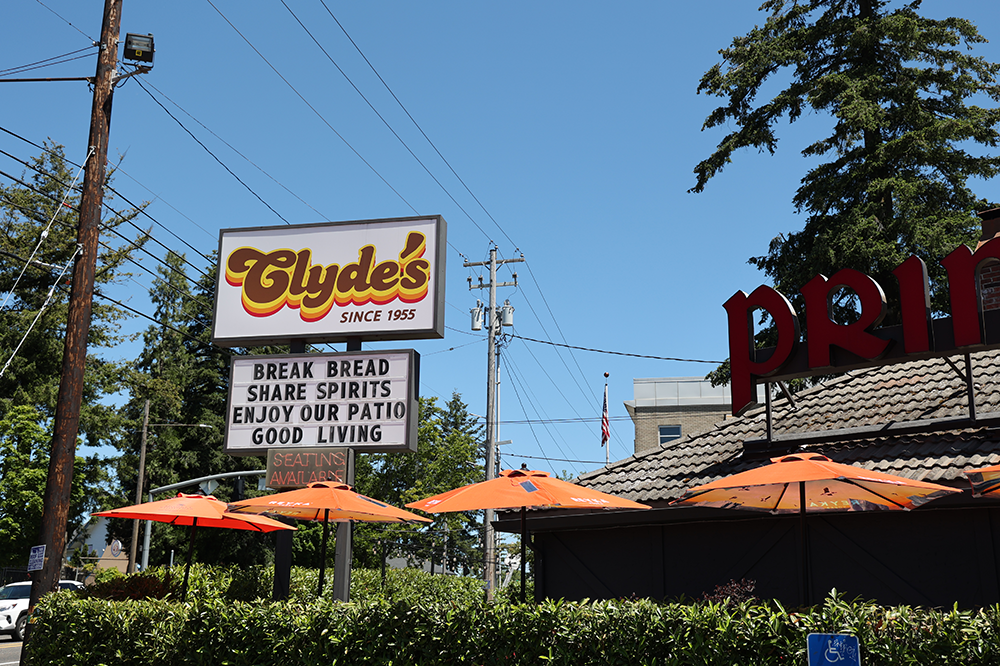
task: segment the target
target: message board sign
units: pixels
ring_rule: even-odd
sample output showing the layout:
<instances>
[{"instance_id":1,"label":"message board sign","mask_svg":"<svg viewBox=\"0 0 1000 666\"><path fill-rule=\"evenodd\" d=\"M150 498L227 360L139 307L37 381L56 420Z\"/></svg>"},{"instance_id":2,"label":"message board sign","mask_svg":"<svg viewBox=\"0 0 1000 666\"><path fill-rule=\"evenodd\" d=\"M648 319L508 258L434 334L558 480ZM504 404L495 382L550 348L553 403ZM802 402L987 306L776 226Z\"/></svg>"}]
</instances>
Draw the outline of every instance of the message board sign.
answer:
<instances>
[{"instance_id":1,"label":"message board sign","mask_svg":"<svg viewBox=\"0 0 1000 666\"><path fill-rule=\"evenodd\" d=\"M212 342L224 347L287 343L294 339L318 344L352 339L377 340L444 338L444 305L446 224L440 216L221 230Z\"/></svg>"},{"instance_id":2,"label":"message board sign","mask_svg":"<svg viewBox=\"0 0 1000 666\"><path fill-rule=\"evenodd\" d=\"M339 483L346 483L349 448L297 448L293 449L269 449L267 453L266 486L273 489L282 489L302 488L313 482L331 481Z\"/></svg>"},{"instance_id":3,"label":"message board sign","mask_svg":"<svg viewBox=\"0 0 1000 666\"><path fill-rule=\"evenodd\" d=\"M269 449L347 447L360 451L416 451L417 413L417 390L419 379L419 355L413 350L387 351L247 356L234 357L231 365L230 392L227 406L225 452L232 455L265 455Z\"/></svg>"}]
</instances>

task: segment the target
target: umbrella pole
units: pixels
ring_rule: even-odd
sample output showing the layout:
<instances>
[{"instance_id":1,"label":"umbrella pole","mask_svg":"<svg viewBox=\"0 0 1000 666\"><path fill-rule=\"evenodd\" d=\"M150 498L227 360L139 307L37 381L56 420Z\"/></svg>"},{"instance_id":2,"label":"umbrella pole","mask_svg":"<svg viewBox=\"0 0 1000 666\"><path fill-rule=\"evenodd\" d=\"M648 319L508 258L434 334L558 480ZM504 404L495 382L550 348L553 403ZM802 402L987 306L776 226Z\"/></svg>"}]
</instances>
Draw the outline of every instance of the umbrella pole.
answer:
<instances>
[{"instance_id":1,"label":"umbrella pole","mask_svg":"<svg viewBox=\"0 0 1000 666\"><path fill-rule=\"evenodd\" d=\"M521 506L521 549L520 563L521 571L520 590L521 602L523 605L526 601L526 583L525 579L526 571L526 537L527 533L526 522L526 506Z\"/></svg>"},{"instance_id":2,"label":"umbrella pole","mask_svg":"<svg viewBox=\"0 0 1000 666\"><path fill-rule=\"evenodd\" d=\"M319 573L319 580L318 584L317 597L321 597L324 584L325 572L325 566L327 549L329 526L329 509L324 509L323 532L321 546L321 559Z\"/></svg>"},{"instance_id":3,"label":"umbrella pole","mask_svg":"<svg viewBox=\"0 0 1000 666\"><path fill-rule=\"evenodd\" d=\"M807 538L805 483L799 481L800 518L799 547L801 562L802 592L803 605L810 605L809 582L809 552Z\"/></svg>"},{"instance_id":4,"label":"umbrella pole","mask_svg":"<svg viewBox=\"0 0 1000 666\"><path fill-rule=\"evenodd\" d=\"M186 596L188 585L189 576L193 555L194 544L197 522L197 518L194 518L192 523L189 541L189 549L187 562L185 570L185 574L182 589L182 602L186 601Z\"/></svg>"}]
</instances>

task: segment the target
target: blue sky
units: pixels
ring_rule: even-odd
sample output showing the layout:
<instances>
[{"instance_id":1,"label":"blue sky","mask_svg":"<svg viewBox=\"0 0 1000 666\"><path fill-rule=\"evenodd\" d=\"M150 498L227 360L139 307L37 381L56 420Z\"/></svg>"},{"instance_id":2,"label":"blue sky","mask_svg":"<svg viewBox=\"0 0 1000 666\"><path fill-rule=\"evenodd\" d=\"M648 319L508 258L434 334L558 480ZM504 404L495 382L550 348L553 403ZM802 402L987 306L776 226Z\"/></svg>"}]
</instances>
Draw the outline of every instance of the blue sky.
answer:
<instances>
[{"instance_id":1,"label":"blue sky","mask_svg":"<svg viewBox=\"0 0 1000 666\"><path fill-rule=\"evenodd\" d=\"M164 228L206 255L217 247L219 228L441 214L448 223L446 338L411 343L422 354L421 395L447 398L457 390L476 414L485 414L486 336L470 332L469 309L486 294L468 290L467 279L481 274L461 264L486 260L492 241L503 259L523 254L527 261L499 272L503 281L516 269L519 287L498 290L515 308L515 335L587 348L658 357L717 360L728 356L723 304L737 289L751 290L765 280L746 260L765 251L772 237L803 226L789 201L808 164L797 152L829 122L817 115L782 128L778 155L741 154L701 195L689 194L695 164L711 152L725 130L699 131L717 100L695 93L700 76L719 59L717 51L764 19L755 2L420 2L241 2L227 0L157 3L124 1L122 32L154 33L157 51L154 69L140 80L176 121L133 79L115 92L109 158L122 164L114 186L133 201L150 201L154 237L200 266L205 262ZM633 377L701 376L715 366L563 349L512 338L501 355L500 428L503 466L579 473L603 465L599 420L604 374L610 372L611 459L631 454L634 431L622 403L632 398ZM99 36L103 2L96 0L6 0L0 71L84 48ZM3 83L0 126L38 144L47 138L64 145L69 158L80 163L86 151L91 99L86 83ZM1000 62L1000 22L992 2L973 0L958 4L927 0L921 11L938 19L958 10L992 40L975 53ZM153 312L144 295L153 277L138 271L117 293L142 312ZM95 57L16 75L44 77L91 76ZM25 160L39 151L20 140L0 132L0 148ZM996 180L972 185L981 196L1000 201ZM0 155L0 170L19 175L23 167ZM127 330L142 330L149 320L136 319ZM398 348L400 344L370 343L365 348Z\"/></svg>"}]
</instances>

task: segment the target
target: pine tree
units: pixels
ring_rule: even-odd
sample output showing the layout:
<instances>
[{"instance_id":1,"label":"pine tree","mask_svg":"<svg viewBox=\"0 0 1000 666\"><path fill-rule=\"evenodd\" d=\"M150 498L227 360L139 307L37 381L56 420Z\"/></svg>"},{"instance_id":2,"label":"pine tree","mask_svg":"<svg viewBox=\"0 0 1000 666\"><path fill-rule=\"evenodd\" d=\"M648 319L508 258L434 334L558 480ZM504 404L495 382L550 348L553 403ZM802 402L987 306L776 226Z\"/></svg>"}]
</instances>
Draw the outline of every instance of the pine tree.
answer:
<instances>
[{"instance_id":1,"label":"pine tree","mask_svg":"<svg viewBox=\"0 0 1000 666\"><path fill-rule=\"evenodd\" d=\"M932 305L939 313L946 308L944 271L938 260L960 244L974 242L979 224L973 212L993 207L970 190L968 179L994 177L1000 170L1000 158L982 152L997 146L1000 109L976 106L979 101L1000 101L999 66L965 52L985 40L970 21L959 18L935 20L919 16L920 0L899 5L883 0L767 0L760 9L770 13L765 23L720 52L724 60L705 73L697 90L726 100L708 116L702 129L733 125L711 156L697 164L695 192L701 192L741 148L755 148L773 153L777 148L776 126L784 117L791 123L810 111L829 115L833 124L829 134L815 139L801 154L826 160L806 173L792 203L806 218L804 229L772 239L767 254L750 258L802 314L801 286L818 273L829 275L844 267L870 274L885 290L891 307L899 286L890 271L913 253L926 262L932 283ZM840 294L831 314L842 324L856 319L856 301L850 292ZM763 85L773 79L789 82L768 101L756 100ZM884 323L896 323L899 312L891 308ZM758 343L767 344L771 331L758 333Z\"/></svg>"},{"instance_id":2,"label":"pine tree","mask_svg":"<svg viewBox=\"0 0 1000 666\"><path fill-rule=\"evenodd\" d=\"M356 489L363 494L399 506L465 485L483 480L482 429L458 393L454 393L445 407L437 406L437 398L421 398L418 429L418 449L416 453L359 454L356 465ZM474 571L482 566L481 537L482 522L480 516L465 512L460 513L432 514L433 524L420 530L408 525L358 525L355 532L355 557L358 566L379 566L382 550L379 541L390 543L390 556L404 556L415 562L434 560L439 568L446 557L449 570Z\"/></svg>"},{"instance_id":3,"label":"pine tree","mask_svg":"<svg viewBox=\"0 0 1000 666\"><path fill-rule=\"evenodd\" d=\"M43 154L26 162L27 171L8 185L0 185L0 354L3 371L0 377L0 416L16 406L32 406L45 418L54 414L60 380L72 263L75 259L78 222L79 186L73 186L77 171L66 159L61 146L46 144ZM131 240L125 232L139 211L131 210L119 214L110 213L102 224L102 245L99 254L80 422L81 433L94 445L104 443L119 424L114 408L102 399L121 390L124 372L121 364L102 355L122 341L118 328L125 315L112 301L103 298L104 291L117 281L126 277L121 265L146 242L146 234L140 230L137 238Z\"/></svg>"},{"instance_id":4,"label":"pine tree","mask_svg":"<svg viewBox=\"0 0 1000 666\"><path fill-rule=\"evenodd\" d=\"M144 494L150 489L225 472L262 469L264 465L262 458L230 456L222 452L231 355L243 350L225 350L210 344L216 271L213 267L193 280L187 275L188 262L183 254L168 253L158 270L159 278L150 290L156 322L143 333L143 350L133 364L136 370L130 377L132 397L123 409L133 427L118 443L122 454L118 467L121 502L134 503L144 403L150 401L149 422L158 425L148 428ZM268 562L272 551L269 540L243 531L219 530L212 533L212 547L199 550L198 560L206 563L257 564ZM188 544L189 531L156 524L149 557L150 564L167 563L171 551L181 552ZM234 482L221 485L212 493L226 502L232 498ZM114 523L119 538L131 533L131 525ZM194 486L181 492L197 492Z\"/></svg>"}]
</instances>

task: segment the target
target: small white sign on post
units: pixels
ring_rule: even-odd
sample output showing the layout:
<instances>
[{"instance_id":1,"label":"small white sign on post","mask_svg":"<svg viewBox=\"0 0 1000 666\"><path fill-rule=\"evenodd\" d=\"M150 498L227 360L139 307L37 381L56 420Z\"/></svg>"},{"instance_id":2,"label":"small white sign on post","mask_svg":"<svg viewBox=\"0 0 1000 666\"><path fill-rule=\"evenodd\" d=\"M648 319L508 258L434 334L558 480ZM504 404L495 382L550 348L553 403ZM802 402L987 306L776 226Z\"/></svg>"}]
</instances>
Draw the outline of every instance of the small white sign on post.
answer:
<instances>
[{"instance_id":1,"label":"small white sign on post","mask_svg":"<svg viewBox=\"0 0 1000 666\"><path fill-rule=\"evenodd\" d=\"M29 572L42 570L44 563L46 546L44 545L33 546L30 551L29 560L27 570Z\"/></svg>"}]
</instances>

